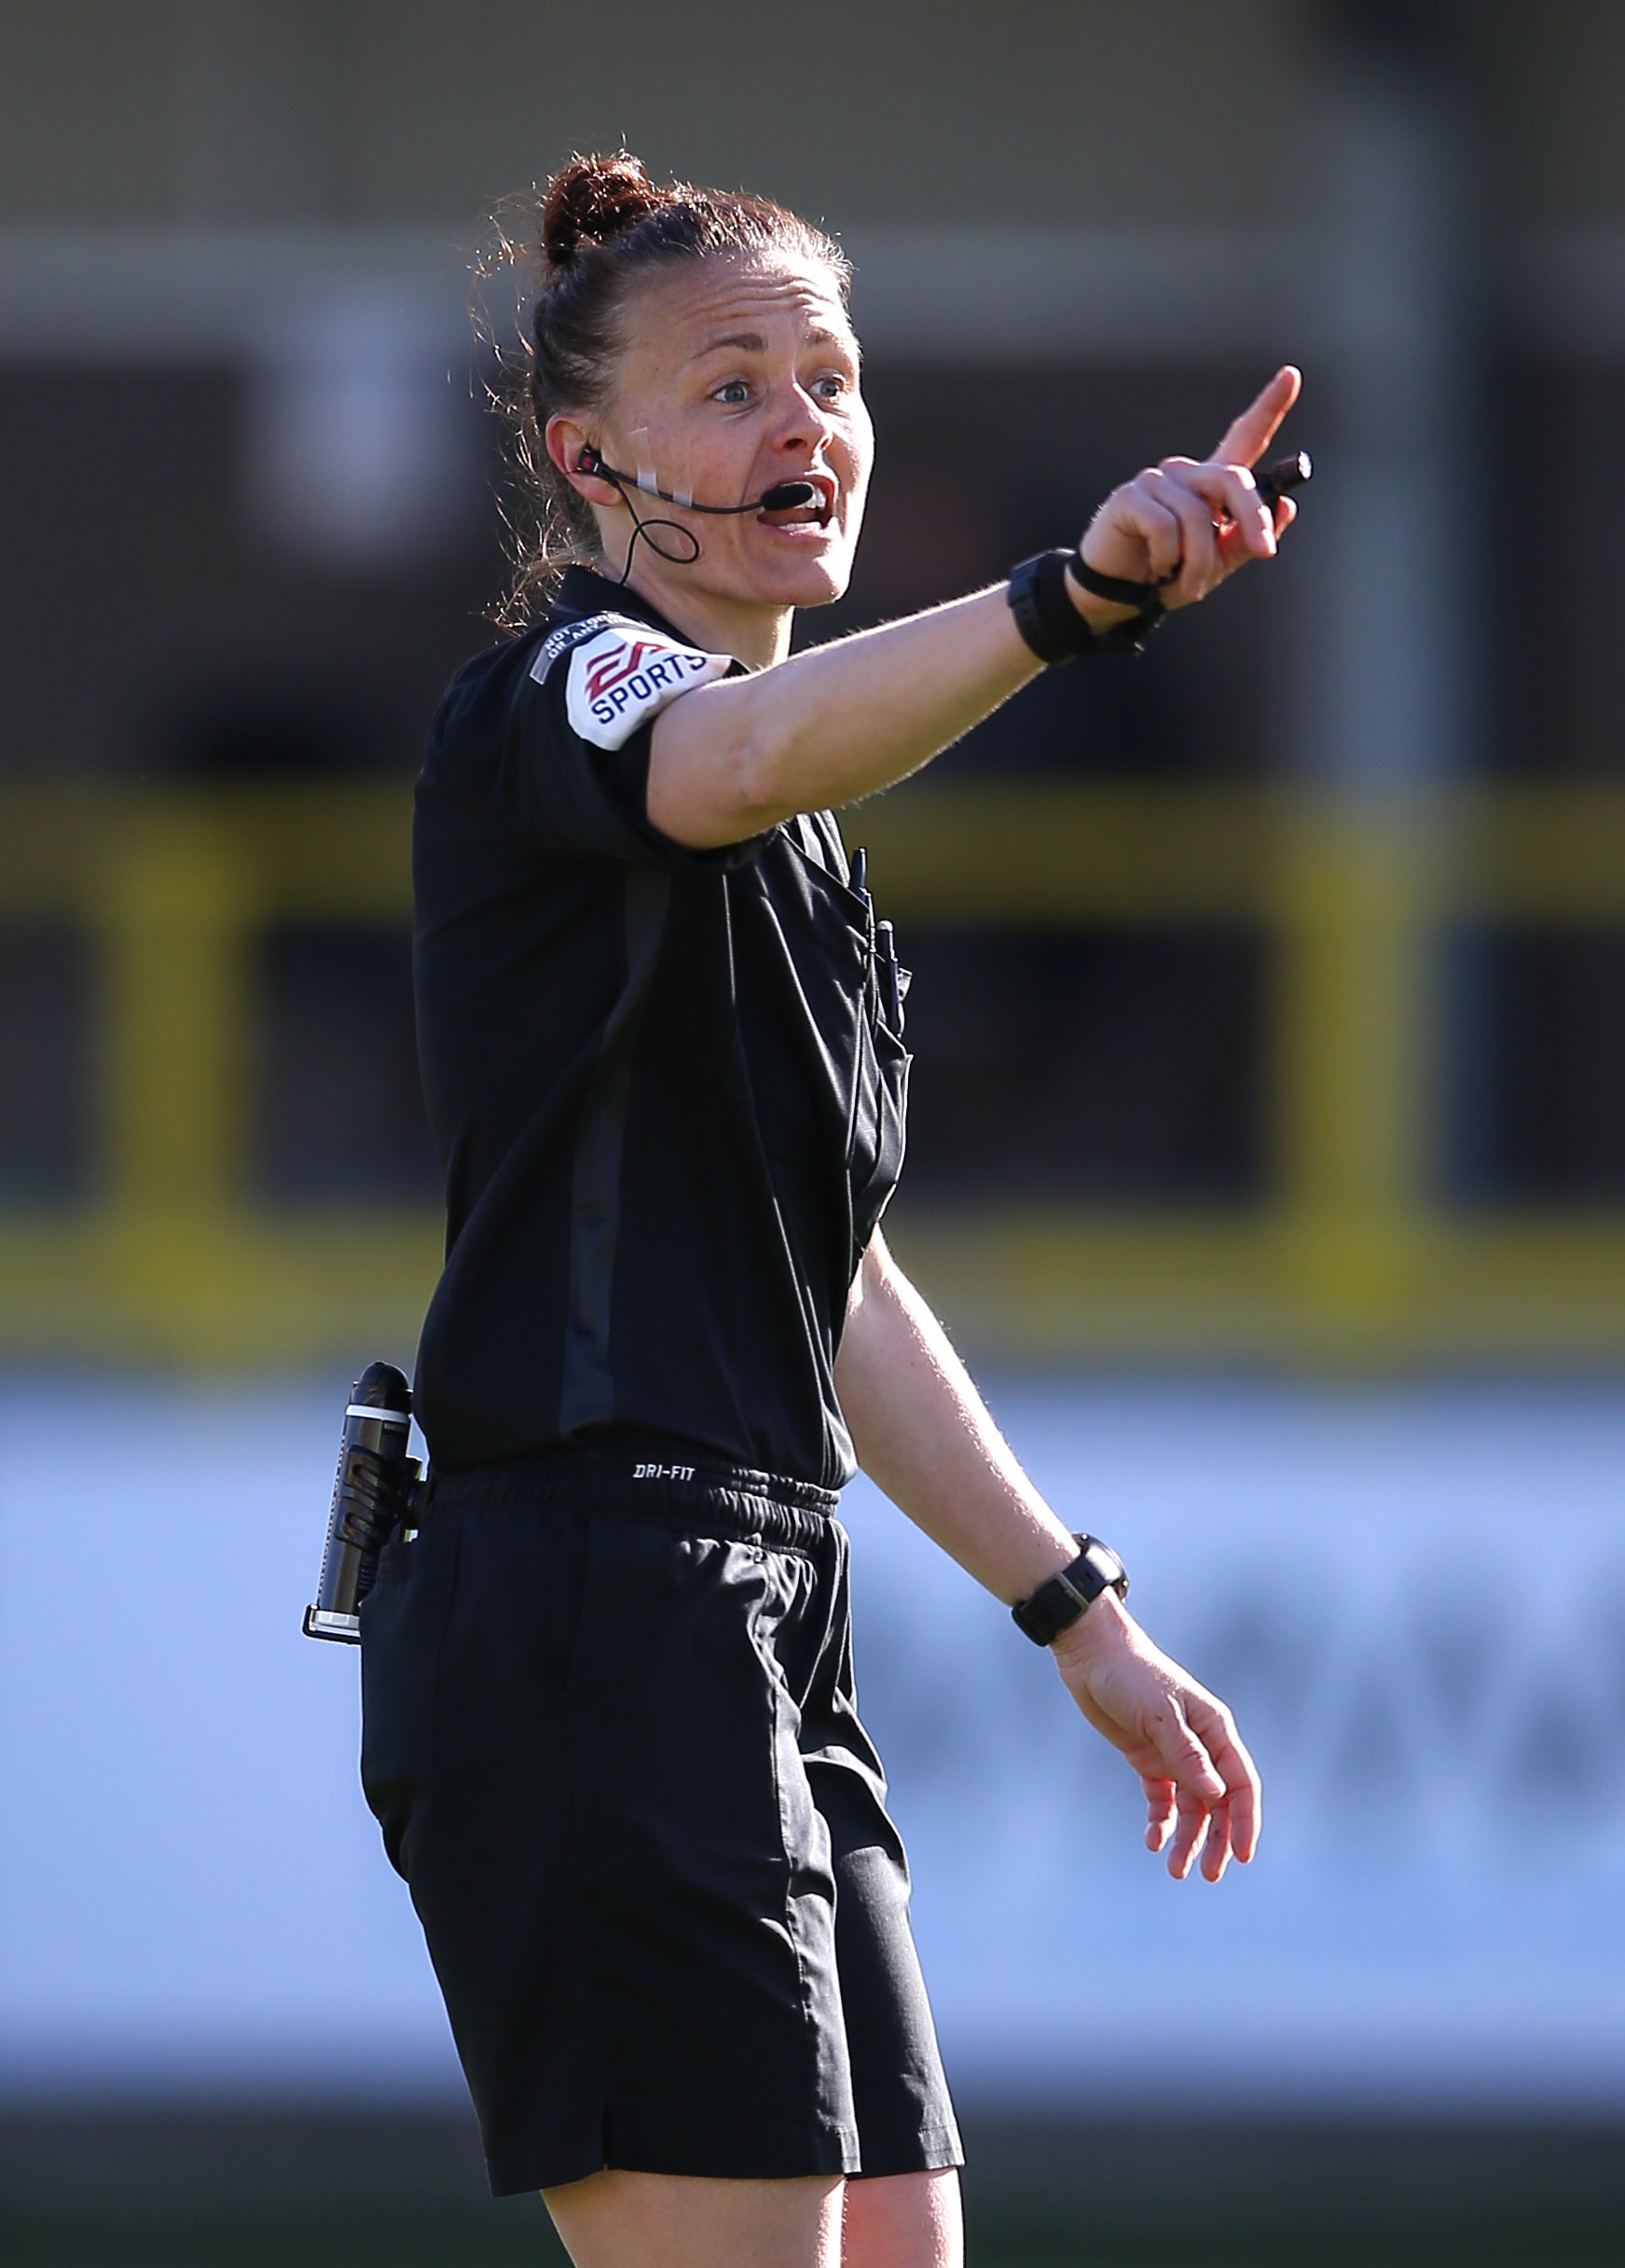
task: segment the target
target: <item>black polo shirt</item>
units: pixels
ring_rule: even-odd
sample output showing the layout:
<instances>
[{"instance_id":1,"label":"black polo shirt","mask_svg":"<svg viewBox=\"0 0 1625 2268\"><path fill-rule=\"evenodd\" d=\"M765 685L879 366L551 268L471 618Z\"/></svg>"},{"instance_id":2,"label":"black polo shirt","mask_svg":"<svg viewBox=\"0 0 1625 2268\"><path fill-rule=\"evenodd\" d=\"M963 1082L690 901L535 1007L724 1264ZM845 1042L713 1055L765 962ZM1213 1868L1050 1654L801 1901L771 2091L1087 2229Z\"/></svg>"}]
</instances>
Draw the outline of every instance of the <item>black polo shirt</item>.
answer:
<instances>
[{"instance_id":1,"label":"black polo shirt","mask_svg":"<svg viewBox=\"0 0 1625 2268\"><path fill-rule=\"evenodd\" d=\"M667 701L739 665L697 648L632 592L574 569L544 624L476 657L456 675L433 723L416 804L414 965L421 1075L448 1193L448 1256L419 1348L415 1401L434 1463L448 1471L613 1437L654 1456L688 1451L834 1487L855 1463L832 1376L849 1284L902 1168L907 1066L895 968L883 957L867 893L854 887L833 816L816 812L723 851L689 851L658 833L645 814L652 722Z\"/></svg>"}]
</instances>

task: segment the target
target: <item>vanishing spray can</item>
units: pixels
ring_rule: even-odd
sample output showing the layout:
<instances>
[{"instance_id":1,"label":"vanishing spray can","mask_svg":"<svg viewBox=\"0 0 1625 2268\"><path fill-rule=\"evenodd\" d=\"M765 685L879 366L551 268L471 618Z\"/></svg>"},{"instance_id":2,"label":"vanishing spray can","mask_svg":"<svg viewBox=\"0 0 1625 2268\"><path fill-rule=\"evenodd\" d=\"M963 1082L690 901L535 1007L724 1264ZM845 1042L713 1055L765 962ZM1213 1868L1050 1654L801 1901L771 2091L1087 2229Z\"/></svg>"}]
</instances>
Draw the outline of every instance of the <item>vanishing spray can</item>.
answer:
<instances>
[{"instance_id":1,"label":"vanishing spray can","mask_svg":"<svg viewBox=\"0 0 1625 2268\"><path fill-rule=\"evenodd\" d=\"M346 1413L316 1601L305 1611L302 1628L308 1637L351 1643L360 1642L359 1609L375 1577L379 1553L392 1533L406 1524L421 1467L407 1452L412 1392L405 1374L393 1364L375 1361L355 1383Z\"/></svg>"}]
</instances>

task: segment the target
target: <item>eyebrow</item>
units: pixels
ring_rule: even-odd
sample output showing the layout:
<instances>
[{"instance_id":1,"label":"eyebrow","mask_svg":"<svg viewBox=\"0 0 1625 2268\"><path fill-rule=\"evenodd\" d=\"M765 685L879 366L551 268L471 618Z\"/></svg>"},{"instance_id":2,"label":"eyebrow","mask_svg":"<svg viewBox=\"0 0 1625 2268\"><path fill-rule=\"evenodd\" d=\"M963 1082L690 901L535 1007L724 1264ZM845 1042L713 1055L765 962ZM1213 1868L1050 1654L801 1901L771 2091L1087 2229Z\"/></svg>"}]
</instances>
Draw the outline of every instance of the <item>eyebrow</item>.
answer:
<instances>
[{"instance_id":1,"label":"eyebrow","mask_svg":"<svg viewBox=\"0 0 1625 2268\"><path fill-rule=\"evenodd\" d=\"M750 331L722 336L706 341L695 351L695 360L728 347L752 353L765 353L768 350L766 339L760 332ZM825 329L819 329L806 334L805 344L815 346L846 345L846 341L837 335Z\"/></svg>"},{"instance_id":2,"label":"eyebrow","mask_svg":"<svg viewBox=\"0 0 1625 2268\"><path fill-rule=\"evenodd\" d=\"M766 340L762 334L754 332L742 333L721 336L705 341L696 351L696 358L729 347L749 353L766 353Z\"/></svg>"}]
</instances>

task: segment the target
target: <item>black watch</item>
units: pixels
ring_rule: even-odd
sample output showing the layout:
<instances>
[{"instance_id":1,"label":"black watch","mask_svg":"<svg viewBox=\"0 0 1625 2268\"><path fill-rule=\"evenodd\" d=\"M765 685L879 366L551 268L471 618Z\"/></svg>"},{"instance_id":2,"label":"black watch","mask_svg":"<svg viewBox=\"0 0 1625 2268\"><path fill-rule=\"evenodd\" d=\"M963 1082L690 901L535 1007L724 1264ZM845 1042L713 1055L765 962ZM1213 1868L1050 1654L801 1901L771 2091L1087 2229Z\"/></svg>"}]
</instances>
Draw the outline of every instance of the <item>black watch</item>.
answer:
<instances>
[{"instance_id":1,"label":"black watch","mask_svg":"<svg viewBox=\"0 0 1625 2268\"><path fill-rule=\"evenodd\" d=\"M1040 1646L1048 1646L1107 1589L1113 1589L1121 1599L1126 1598L1130 1580L1117 1553L1098 1540L1081 1533L1074 1537L1080 1547L1080 1556L1012 1609L1012 1619L1026 1637Z\"/></svg>"},{"instance_id":2,"label":"black watch","mask_svg":"<svg viewBox=\"0 0 1625 2268\"><path fill-rule=\"evenodd\" d=\"M1156 586L1121 585L1102 592L1093 569L1080 575L1081 554L1057 549L1037 555L1017 564L1008 578L1007 600L1022 639L1040 658L1051 666L1085 655L1138 652L1162 617L1162 603ZM1075 605L1066 587L1068 567L1085 587L1122 603L1122 591L1135 590L1139 612L1135 617L1099 632L1095 631Z\"/></svg>"}]
</instances>

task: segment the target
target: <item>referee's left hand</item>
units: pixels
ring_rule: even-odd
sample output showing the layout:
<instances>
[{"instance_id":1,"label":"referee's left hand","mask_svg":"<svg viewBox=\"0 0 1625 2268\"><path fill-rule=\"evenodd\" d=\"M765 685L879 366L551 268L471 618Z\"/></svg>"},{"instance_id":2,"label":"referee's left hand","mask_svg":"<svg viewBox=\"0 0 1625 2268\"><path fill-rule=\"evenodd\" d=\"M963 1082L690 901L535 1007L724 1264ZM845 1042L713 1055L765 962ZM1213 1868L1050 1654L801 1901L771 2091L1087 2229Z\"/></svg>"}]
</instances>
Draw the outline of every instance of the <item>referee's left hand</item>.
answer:
<instances>
[{"instance_id":1,"label":"referee's left hand","mask_svg":"<svg viewBox=\"0 0 1625 2268\"><path fill-rule=\"evenodd\" d=\"M1249 560L1270 558L1297 512L1292 497L1281 497L1270 510L1257 493L1252 470L1301 391L1301 374L1295 366L1283 366L1232 423L1208 459L1168 456L1115 490L1099 507L1081 541L1082 557L1100 573L1134 582L1161 584L1164 606L1170 610L1203 600Z\"/></svg>"},{"instance_id":2,"label":"referee's left hand","mask_svg":"<svg viewBox=\"0 0 1625 2268\"><path fill-rule=\"evenodd\" d=\"M1112 1593L1105 1592L1055 1641L1053 1648L1063 1680L1090 1723L1119 1749L1142 1779L1148 1805L1147 1846L1153 1851L1166 1850L1167 1869L1176 1879L1185 1879L1199 1858L1202 1875L1211 1883L1220 1880L1232 1857L1244 1863L1252 1858L1260 1833L1261 1791L1258 1772L1226 1706L1153 1644Z\"/></svg>"}]
</instances>

